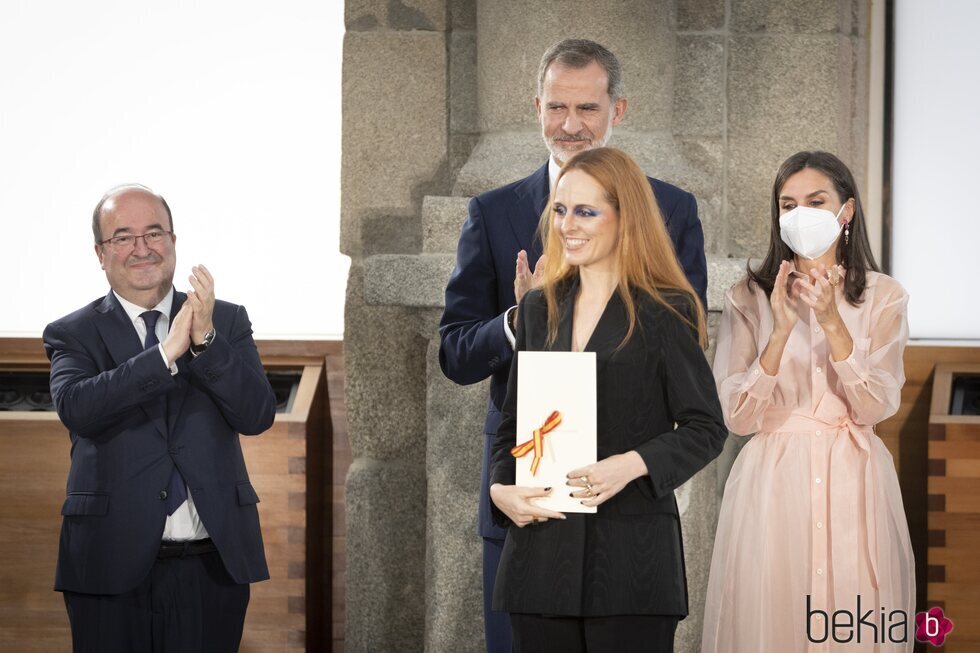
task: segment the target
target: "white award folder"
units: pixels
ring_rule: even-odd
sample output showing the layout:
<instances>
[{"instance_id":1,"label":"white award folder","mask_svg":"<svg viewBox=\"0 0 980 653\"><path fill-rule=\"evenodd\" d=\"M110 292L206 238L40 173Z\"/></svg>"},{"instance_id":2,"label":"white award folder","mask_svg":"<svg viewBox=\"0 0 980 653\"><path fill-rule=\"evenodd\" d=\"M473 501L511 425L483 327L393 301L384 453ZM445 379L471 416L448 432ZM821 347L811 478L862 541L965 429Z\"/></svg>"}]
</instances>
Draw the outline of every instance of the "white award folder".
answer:
<instances>
[{"instance_id":1,"label":"white award folder","mask_svg":"<svg viewBox=\"0 0 980 653\"><path fill-rule=\"evenodd\" d=\"M550 496L533 500L540 507L562 512L595 513L597 508L583 506L580 499L570 497L569 493L577 490L565 484L570 471L596 462L597 454L596 361L595 352L542 352L520 351L518 355L518 387L516 433L516 445L511 452L516 458L516 486L553 487Z\"/></svg>"}]
</instances>

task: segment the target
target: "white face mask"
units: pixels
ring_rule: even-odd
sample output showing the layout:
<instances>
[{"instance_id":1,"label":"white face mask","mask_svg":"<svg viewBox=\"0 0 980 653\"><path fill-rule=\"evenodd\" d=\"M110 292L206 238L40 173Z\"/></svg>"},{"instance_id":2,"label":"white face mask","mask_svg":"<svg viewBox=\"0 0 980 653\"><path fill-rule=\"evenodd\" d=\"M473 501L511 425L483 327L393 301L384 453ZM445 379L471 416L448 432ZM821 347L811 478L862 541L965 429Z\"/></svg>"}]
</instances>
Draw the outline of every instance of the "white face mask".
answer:
<instances>
[{"instance_id":1,"label":"white face mask","mask_svg":"<svg viewBox=\"0 0 980 653\"><path fill-rule=\"evenodd\" d=\"M781 239L798 255L808 259L813 260L824 254L833 244L837 238L843 226L837 221L844 207L835 215L829 210L803 206L798 206L779 218Z\"/></svg>"}]
</instances>

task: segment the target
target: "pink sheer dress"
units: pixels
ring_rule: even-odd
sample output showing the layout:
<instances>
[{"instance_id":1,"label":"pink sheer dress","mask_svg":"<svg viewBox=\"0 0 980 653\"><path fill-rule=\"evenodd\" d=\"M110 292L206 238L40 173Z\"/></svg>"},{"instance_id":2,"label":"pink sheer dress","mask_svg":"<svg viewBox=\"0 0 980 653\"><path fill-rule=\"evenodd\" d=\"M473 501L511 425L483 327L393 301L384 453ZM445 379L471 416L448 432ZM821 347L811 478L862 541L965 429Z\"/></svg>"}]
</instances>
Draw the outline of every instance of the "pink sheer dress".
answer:
<instances>
[{"instance_id":1,"label":"pink sheer dress","mask_svg":"<svg viewBox=\"0 0 980 653\"><path fill-rule=\"evenodd\" d=\"M898 282L885 275L868 271L864 302L856 308L843 299L843 282L837 286L837 306L855 344L850 357L834 362L827 340L812 311L803 311L786 347L777 376L769 376L758 362L773 328L771 307L764 291L744 279L728 291L718 336L714 373L729 430L740 435L756 434L741 448L727 481L716 534L707 594L702 645L702 652L787 653L798 651L911 651L914 640L914 558L893 458L874 430L874 425L897 412L904 380L903 353L908 337L906 313L908 296ZM853 615L851 628L832 628L835 610L846 610ZM894 626L901 616L895 609L909 615L906 630ZM892 642L905 633L909 643ZM845 615L838 615L838 624L846 623Z\"/></svg>"}]
</instances>

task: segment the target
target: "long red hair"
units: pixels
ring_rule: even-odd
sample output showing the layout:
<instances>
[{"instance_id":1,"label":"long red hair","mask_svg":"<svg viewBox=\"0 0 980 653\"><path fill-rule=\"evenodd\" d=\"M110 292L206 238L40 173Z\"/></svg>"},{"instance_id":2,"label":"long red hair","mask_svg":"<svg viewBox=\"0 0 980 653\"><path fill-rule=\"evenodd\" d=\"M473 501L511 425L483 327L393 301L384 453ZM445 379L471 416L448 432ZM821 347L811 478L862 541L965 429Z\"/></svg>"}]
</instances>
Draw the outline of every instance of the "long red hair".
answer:
<instances>
[{"instance_id":1,"label":"long red hair","mask_svg":"<svg viewBox=\"0 0 980 653\"><path fill-rule=\"evenodd\" d=\"M636 306L632 290L644 293L679 317L696 330L702 347L708 347L704 311L696 293L681 268L647 177L636 163L626 153L614 148L597 148L578 153L565 163L555 183L555 189L562 177L571 170L580 170L590 176L604 189L607 201L618 213L619 238L615 255L618 261L619 278L616 290L628 312L628 329L620 347L632 337L636 324ZM547 304L548 343L553 343L557 337L559 317L558 286L578 273L577 267L569 265L564 258L562 237L554 223L554 191L540 219L539 233L546 256L542 288ZM693 319L673 306L664 296L665 291L689 297L693 308Z\"/></svg>"}]
</instances>

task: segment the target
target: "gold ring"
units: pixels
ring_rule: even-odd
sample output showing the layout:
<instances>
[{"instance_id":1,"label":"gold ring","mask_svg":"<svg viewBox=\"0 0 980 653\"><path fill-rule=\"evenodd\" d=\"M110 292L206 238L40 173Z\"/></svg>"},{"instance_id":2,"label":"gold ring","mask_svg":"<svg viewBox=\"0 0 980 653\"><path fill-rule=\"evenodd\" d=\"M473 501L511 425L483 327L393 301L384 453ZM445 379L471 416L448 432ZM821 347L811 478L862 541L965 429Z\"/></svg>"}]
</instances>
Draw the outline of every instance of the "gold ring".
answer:
<instances>
[{"instance_id":1,"label":"gold ring","mask_svg":"<svg viewBox=\"0 0 980 653\"><path fill-rule=\"evenodd\" d=\"M592 485L588 483L586 483L586 487L588 494L588 496L592 497L595 496Z\"/></svg>"}]
</instances>

